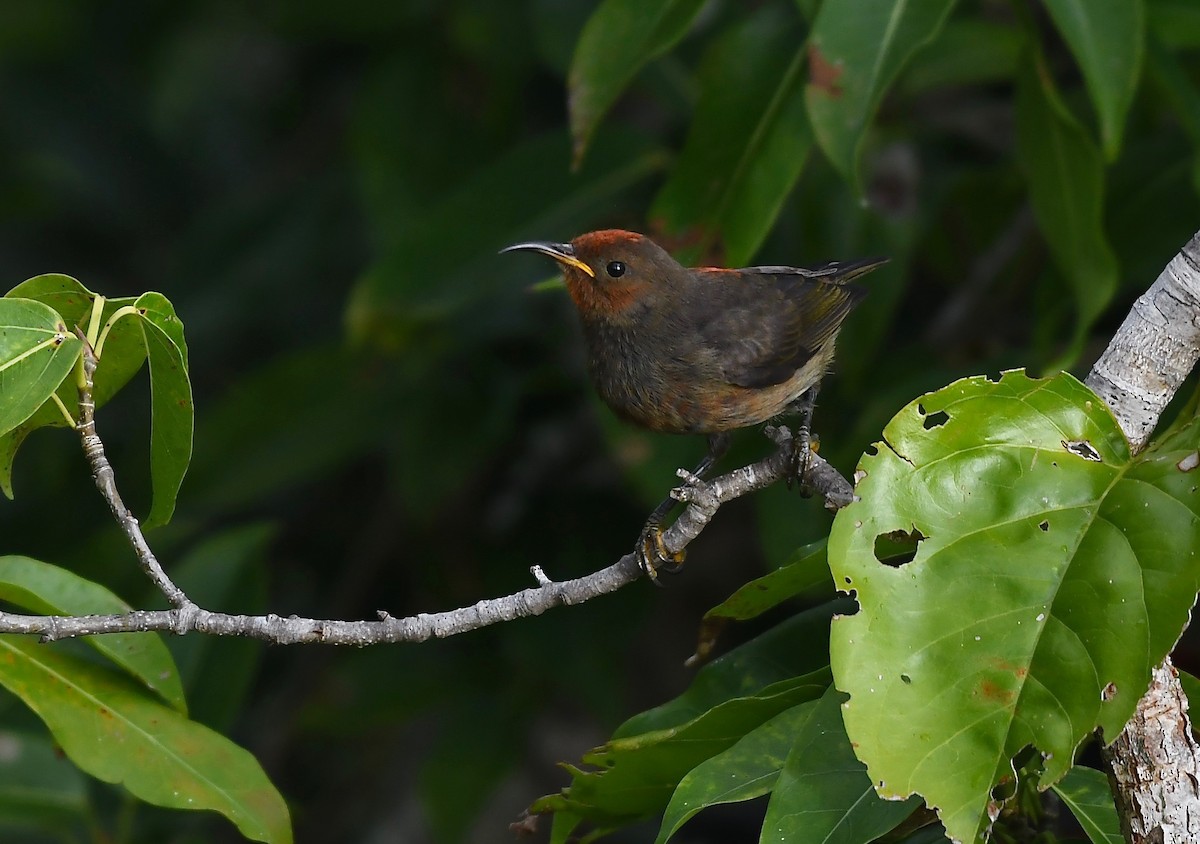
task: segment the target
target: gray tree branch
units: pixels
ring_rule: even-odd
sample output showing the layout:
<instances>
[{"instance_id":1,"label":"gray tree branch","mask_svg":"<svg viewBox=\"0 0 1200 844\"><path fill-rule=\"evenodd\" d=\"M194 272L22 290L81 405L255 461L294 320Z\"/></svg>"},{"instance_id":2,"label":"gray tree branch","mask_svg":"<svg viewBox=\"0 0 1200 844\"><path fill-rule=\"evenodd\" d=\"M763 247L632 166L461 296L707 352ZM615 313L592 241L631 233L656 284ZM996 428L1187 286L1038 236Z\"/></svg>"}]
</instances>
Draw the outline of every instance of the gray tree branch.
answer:
<instances>
[{"instance_id":1,"label":"gray tree branch","mask_svg":"<svg viewBox=\"0 0 1200 844\"><path fill-rule=\"evenodd\" d=\"M1162 413L1200 357L1200 233L1196 234L1167 266L1153 285L1139 298L1085 382L1108 403L1136 453L1145 447ZM1191 732L1187 700L1169 658L1153 672L1149 690L1139 701L1133 717L1105 752L1124 834L1129 844L1179 844L1200 841L1200 751Z\"/></svg>"},{"instance_id":2,"label":"gray tree branch","mask_svg":"<svg viewBox=\"0 0 1200 844\"><path fill-rule=\"evenodd\" d=\"M632 552L611 566L581 578L556 582L547 577L539 565L530 569L539 586L450 611L396 618L381 610L378 620L345 621L296 617L231 615L201 608L171 581L146 541L139 523L120 498L113 471L96 430L92 390L96 359L85 338L78 430L98 488L132 547L141 567L174 608L160 611L137 610L121 614L78 616L42 616L0 612L0 633L36 634L44 641L109 633L158 631L182 634L192 632L253 638L277 644L315 643L362 646L382 643L415 642L446 637L517 618L539 615L554 607L578 604L619 589L644 576ZM698 536L723 504L785 478L791 447L791 433L782 427L766 431L779 448L765 459L703 483L691 479L673 493L688 505L662 537L669 552L680 552ZM850 484L818 454L811 455L807 478L813 489L825 495L828 507L842 506L853 498Z\"/></svg>"}]
</instances>

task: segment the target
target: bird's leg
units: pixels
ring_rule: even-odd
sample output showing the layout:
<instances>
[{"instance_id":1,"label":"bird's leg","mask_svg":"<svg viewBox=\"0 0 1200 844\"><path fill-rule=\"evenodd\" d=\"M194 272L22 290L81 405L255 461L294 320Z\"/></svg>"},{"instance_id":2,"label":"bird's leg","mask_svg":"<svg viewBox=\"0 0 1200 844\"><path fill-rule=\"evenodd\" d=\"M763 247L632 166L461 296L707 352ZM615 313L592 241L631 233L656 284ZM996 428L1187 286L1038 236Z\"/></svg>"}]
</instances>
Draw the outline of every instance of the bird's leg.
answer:
<instances>
[{"instance_id":1,"label":"bird's leg","mask_svg":"<svg viewBox=\"0 0 1200 844\"><path fill-rule=\"evenodd\" d=\"M674 497L668 496L654 509L643 526L636 549L639 564L653 582L658 583L657 570L675 572L681 567L686 555L686 551L669 552L663 543L661 522L679 502ZM691 472L687 483L694 483L703 479L716 463L728 451L730 440L728 433L723 432L708 435L707 453Z\"/></svg>"},{"instance_id":2,"label":"bird's leg","mask_svg":"<svg viewBox=\"0 0 1200 844\"><path fill-rule=\"evenodd\" d=\"M820 384L815 384L799 396L790 409L800 414L800 422L794 435L785 486L790 490L795 482L803 492L810 454L814 451L811 432L811 421Z\"/></svg>"}]
</instances>

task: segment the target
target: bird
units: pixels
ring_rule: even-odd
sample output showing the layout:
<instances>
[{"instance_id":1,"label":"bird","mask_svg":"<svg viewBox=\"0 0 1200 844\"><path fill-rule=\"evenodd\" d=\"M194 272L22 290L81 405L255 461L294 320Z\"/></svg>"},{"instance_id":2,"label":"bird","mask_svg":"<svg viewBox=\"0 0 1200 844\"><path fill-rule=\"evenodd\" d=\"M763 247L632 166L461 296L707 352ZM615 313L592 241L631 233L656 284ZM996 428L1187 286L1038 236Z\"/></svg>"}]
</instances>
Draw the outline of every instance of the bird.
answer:
<instances>
[{"instance_id":1,"label":"bird","mask_svg":"<svg viewBox=\"0 0 1200 844\"><path fill-rule=\"evenodd\" d=\"M609 228L582 234L569 242L525 241L506 247L500 252L533 251L557 261L581 323L590 378L601 399L619 418L650 431L707 436L708 452L689 475L701 480L728 449L730 431L763 423L789 412L803 417L792 469L808 454L808 425L817 389L833 358L835 339L847 315L867 295L865 289L849 283L886 262L883 258L829 262L811 267L760 266L732 269L714 267L686 268L645 234ZM657 569L676 570L683 561L683 552L668 552L662 541L661 522L677 502L668 497L649 516L636 547L639 565L657 583Z\"/></svg>"}]
</instances>

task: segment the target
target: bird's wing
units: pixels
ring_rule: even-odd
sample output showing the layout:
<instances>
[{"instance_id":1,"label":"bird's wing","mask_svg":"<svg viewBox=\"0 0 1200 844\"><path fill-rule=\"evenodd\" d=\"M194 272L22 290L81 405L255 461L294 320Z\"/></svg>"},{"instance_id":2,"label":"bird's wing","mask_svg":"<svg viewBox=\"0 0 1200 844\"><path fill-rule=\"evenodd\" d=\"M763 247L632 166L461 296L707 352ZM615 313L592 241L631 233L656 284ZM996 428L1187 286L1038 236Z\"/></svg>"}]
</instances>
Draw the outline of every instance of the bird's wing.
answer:
<instances>
[{"instance_id":1,"label":"bird's wing","mask_svg":"<svg viewBox=\"0 0 1200 844\"><path fill-rule=\"evenodd\" d=\"M715 270L696 270L706 291L704 313L708 316L697 325L707 347L720 349L720 364L727 382L749 388L761 388L786 382L832 338L851 309L866 295L863 289L842 283L850 275L847 266L864 273L857 262L812 268L758 267L743 269L740 274ZM870 262L867 270L879 264Z\"/></svg>"}]
</instances>

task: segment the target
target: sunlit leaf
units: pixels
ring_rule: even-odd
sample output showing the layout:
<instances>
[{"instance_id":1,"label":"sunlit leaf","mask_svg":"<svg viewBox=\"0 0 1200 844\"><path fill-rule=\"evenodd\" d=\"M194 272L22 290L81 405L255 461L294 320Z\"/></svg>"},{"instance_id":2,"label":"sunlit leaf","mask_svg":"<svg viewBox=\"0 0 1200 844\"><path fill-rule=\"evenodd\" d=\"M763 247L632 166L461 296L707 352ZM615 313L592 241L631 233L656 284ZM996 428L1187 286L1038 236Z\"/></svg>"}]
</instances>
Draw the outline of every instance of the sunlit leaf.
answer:
<instances>
[{"instance_id":1,"label":"sunlit leaf","mask_svg":"<svg viewBox=\"0 0 1200 844\"><path fill-rule=\"evenodd\" d=\"M191 458L194 420L191 388L187 365L187 348L183 341L182 325L169 302L159 293L147 293L140 296L135 305L142 313L141 325L149 364L151 391L151 471L153 487L153 502L144 525L151 527L167 523L174 511L177 495Z\"/></svg>"},{"instance_id":2,"label":"sunlit leaf","mask_svg":"<svg viewBox=\"0 0 1200 844\"><path fill-rule=\"evenodd\" d=\"M809 79L805 94L809 115L818 144L843 177L861 194L863 190L859 164L867 127L892 80L918 49L937 36L955 0L862 0L856 3L825 2L818 13L809 42Z\"/></svg>"},{"instance_id":3,"label":"sunlit leaf","mask_svg":"<svg viewBox=\"0 0 1200 844\"><path fill-rule=\"evenodd\" d=\"M579 38L568 77L569 105L574 160L577 166L582 159L600 120L645 64L672 47L687 31L692 21L703 5L703 0L605 0L592 15Z\"/></svg>"},{"instance_id":4,"label":"sunlit leaf","mask_svg":"<svg viewBox=\"0 0 1200 844\"><path fill-rule=\"evenodd\" d=\"M5 636L0 637L0 683L27 704L46 724L65 754L85 772L107 782L121 784L142 801L170 808L214 810L231 820L250 840L287 843L292 840L289 815L286 805L251 755L216 732L189 720L113 673L25 637Z\"/></svg>"},{"instance_id":5,"label":"sunlit leaf","mask_svg":"<svg viewBox=\"0 0 1200 844\"><path fill-rule=\"evenodd\" d=\"M1139 81L1145 38L1145 12L1143 0L1045 0L1045 5L1061 34L1075 56L1099 117L1105 157L1110 161L1115 159L1120 149L1125 120Z\"/></svg>"},{"instance_id":6,"label":"sunlit leaf","mask_svg":"<svg viewBox=\"0 0 1200 844\"><path fill-rule=\"evenodd\" d=\"M1124 840L1109 781L1106 774L1088 767L1075 766L1052 788L1070 810L1093 844L1123 844Z\"/></svg>"},{"instance_id":7,"label":"sunlit leaf","mask_svg":"<svg viewBox=\"0 0 1200 844\"><path fill-rule=\"evenodd\" d=\"M93 614L118 614L130 611L131 607L103 586L59 567L23 556L0 556L0 599L36 614L78 616ZM185 715L187 708L179 672L161 637L156 633L116 633L108 635L83 637L82 641L113 662Z\"/></svg>"},{"instance_id":8,"label":"sunlit leaf","mask_svg":"<svg viewBox=\"0 0 1200 844\"><path fill-rule=\"evenodd\" d=\"M44 304L30 299L2 298L0 302L0 434L7 434L29 419L50 397L71 372L81 352L82 344L56 311Z\"/></svg>"},{"instance_id":9,"label":"sunlit leaf","mask_svg":"<svg viewBox=\"0 0 1200 844\"><path fill-rule=\"evenodd\" d=\"M856 758L844 728L840 709L846 696L830 688L814 706L792 737L793 745L773 790L761 831L760 843L804 840L819 841L825 844L856 844L873 841L895 828L921 804L917 798L901 801L885 800L876 795L865 768Z\"/></svg>"},{"instance_id":10,"label":"sunlit leaf","mask_svg":"<svg viewBox=\"0 0 1200 844\"><path fill-rule=\"evenodd\" d=\"M961 841L977 841L990 826L989 813L998 808L993 787L1012 777L1012 757L1028 745L1041 752L1044 785L1054 784L1070 769L1077 746L1100 726L1106 736L1118 734L1148 683L1150 670L1167 654L1183 629L1200 583L1200 498L1194 478L1179 465L1200 443L1200 422L1194 420L1135 459L1108 408L1069 374L1036 381L1013 371L996 381L967 378L911 403L888 424L876 453L862 458L856 501L837 514L828 554L836 583L857 596L859 613L834 620L830 653L837 687L852 695L843 712L848 734L882 796L922 795L937 811L950 834ZM907 540L910 562L884 546Z\"/></svg>"},{"instance_id":11,"label":"sunlit leaf","mask_svg":"<svg viewBox=\"0 0 1200 844\"><path fill-rule=\"evenodd\" d=\"M748 263L767 235L802 169L812 142L803 100L803 31L798 20L782 6L766 6L714 43L699 72L700 96L687 141L650 214L656 226L685 239L689 246L679 255L688 263L705 256L716 239L723 246L724 262L735 267Z\"/></svg>"},{"instance_id":12,"label":"sunlit leaf","mask_svg":"<svg viewBox=\"0 0 1200 844\"><path fill-rule=\"evenodd\" d=\"M127 318L117 322L111 330L95 372L93 398L98 408L102 407L137 373L145 359L145 345L135 320ZM75 326L87 328L95 295L72 277L60 274L45 274L26 280L8 292L5 297L32 299L50 306L61 315L66 326L73 330ZM41 427L62 427L69 424L55 403L48 399L28 418L14 429L0 436L0 488L9 499L13 498L12 471L16 452L28 434ZM64 380L57 390L57 395L74 419L78 417L78 387L74 378ZM101 316L101 325L119 309L133 304L133 297L105 300Z\"/></svg>"}]
</instances>

